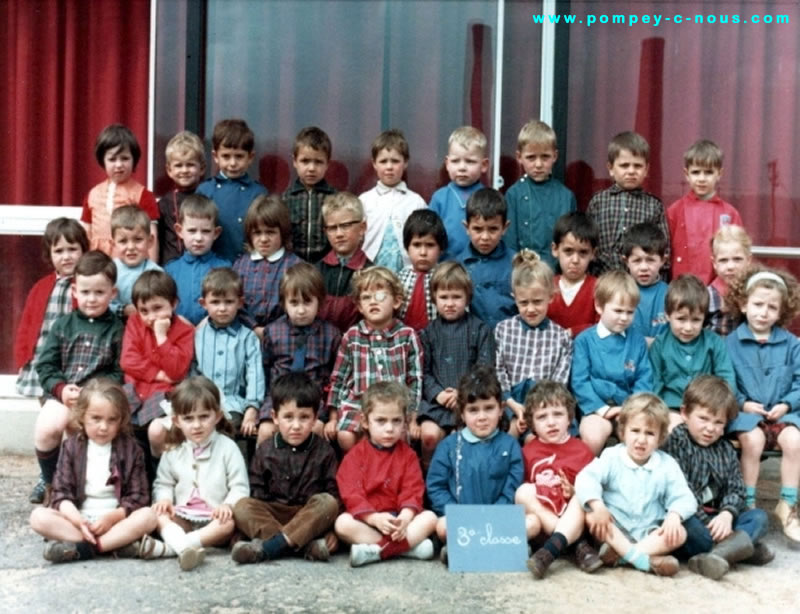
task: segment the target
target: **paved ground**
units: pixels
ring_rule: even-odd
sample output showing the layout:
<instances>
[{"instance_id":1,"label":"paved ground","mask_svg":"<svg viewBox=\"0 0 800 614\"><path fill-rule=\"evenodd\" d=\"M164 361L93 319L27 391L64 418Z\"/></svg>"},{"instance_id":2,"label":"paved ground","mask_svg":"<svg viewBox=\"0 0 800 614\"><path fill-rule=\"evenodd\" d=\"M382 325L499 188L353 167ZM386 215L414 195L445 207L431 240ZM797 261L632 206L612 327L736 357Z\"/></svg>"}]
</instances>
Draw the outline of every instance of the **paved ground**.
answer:
<instances>
[{"instance_id":1,"label":"paved ground","mask_svg":"<svg viewBox=\"0 0 800 614\"><path fill-rule=\"evenodd\" d=\"M100 560L56 566L41 559L42 541L26 526L30 508L25 499L37 472L32 458L0 456L0 612L116 612L201 612L224 613L249 612L379 612L383 614L437 612L632 612L797 612L800 607L800 552L789 550L774 526L767 540L777 549L776 561L767 568L741 567L716 583L682 570L675 579L658 578L628 569L605 569L592 576L579 573L569 561L557 561L546 581L534 582L528 574L451 574L440 563L400 560L352 570L342 554L327 564L293 560L261 566L237 566L223 550L213 550L204 565L191 573L181 573L176 561ZM772 478L763 485L764 506L774 507L777 490L775 461L768 461L764 471Z\"/></svg>"}]
</instances>

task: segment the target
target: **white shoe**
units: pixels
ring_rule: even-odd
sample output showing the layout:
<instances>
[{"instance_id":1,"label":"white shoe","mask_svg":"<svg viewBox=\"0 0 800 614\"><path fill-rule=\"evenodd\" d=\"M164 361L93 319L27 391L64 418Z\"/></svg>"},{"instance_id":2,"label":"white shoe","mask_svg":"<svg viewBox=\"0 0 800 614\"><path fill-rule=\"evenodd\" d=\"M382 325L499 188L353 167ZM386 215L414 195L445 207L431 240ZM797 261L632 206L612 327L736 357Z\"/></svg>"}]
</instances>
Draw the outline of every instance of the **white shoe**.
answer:
<instances>
[{"instance_id":1,"label":"white shoe","mask_svg":"<svg viewBox=\"0 0 800 614\"><path fill-rule=\"evenodd\" d=\"M380 561L380 554L381 550L379 544L352 544L350 552L350 563L351 567L357 567Z\"/></svg>"},{"instance_id":2,"label":"white shoe","mask_svg":"<svg viewBox=\"0 0 800 614\"><path fill-rule=\"evenodd\" d=\"M795 545L800 546L800 519L798 519L796 506L792 507L785 500L781 499L776 506L775 513L781 523L784 535Z\"/></svg>"},{"instance_id":3,"label":"white shoe","mask_svg":"<svg viewBox=\"0 0 800 614\"><path fill-rule=\"evenodd\" d=\"M400 556L408 558L423 560L429 560L433 558L434 551L433 542L429 539L425 539L414 547L403 553Z\"/></svg>"},{"instance_id":4,"label":"white shoe","mask_svg":"<svg viewBox=\"0 0 800 614\"><path fill-rule=\"evenodd\" d=\"M205 550L202 548L188 547L179 554L178 556L180 568L184 571L188 571L192 570L201 564L205 558Z\"/></svg>"}]
</instances>

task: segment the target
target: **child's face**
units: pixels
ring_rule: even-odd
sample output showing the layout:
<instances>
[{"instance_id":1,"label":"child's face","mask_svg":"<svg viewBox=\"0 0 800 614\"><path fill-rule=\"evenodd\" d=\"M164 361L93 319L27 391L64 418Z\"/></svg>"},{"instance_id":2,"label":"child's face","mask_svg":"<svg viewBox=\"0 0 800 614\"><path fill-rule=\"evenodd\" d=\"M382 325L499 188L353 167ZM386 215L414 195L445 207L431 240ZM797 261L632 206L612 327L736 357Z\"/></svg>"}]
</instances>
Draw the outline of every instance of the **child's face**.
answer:
<instances>
[{"instance_id":1,"label":"child's face","mask_svg":"<svg viewBox=\"0 0 800 614\"><path fill-rule=\"evenodd\" d=\"M282 239L279 227L258 225L250 234L249 241L252 246L262 257L267 258L271 256L282 247Z\"/></svg>"},{"instance_id":2,"label":"child's face","mask_svg":"<svg viewBox=\"0 0 800 614\"><path fill-rule=\"evenodd\" d=\"M50 247L50 255L52 263L56 273L60 277L68 277L73 275L78 261L83 253L83 249L79 243L71 243L62 236Z\"/></svg>"},{"instance_id":3,"label":"child's face","mask_svg":"<svg viewBox=\"0 0 800 614\"><path fill-rule=\"evenodd\" d=\"M128 147L119 146L107 151L104 156L104 165L105 171L109 180L117 184L123 183L129 179L133 171L133 157Z\"/></svg>"},{"instance_id":4,"label":"child's face","mask_svg":"<svg viewBox=\"0 0 800 614\"><path fill-rule=\"evenodd\" d=\"M481 148L475 147L467 149L455 143L449 147L448 155L445 158L446 169L450 179L460 187L467 187L472 185L479 181L481 177L488 169L489 162Z\"/></svg>"},{"instance_id":5,"label":"child's face","mask_svg":"<svg viewBox=\"0 0 800 614\"><path fill-rule=\"evenodd\" d=\"M653 453L659 447L660 439L660 428L650 417L645 414L637 414L630 419L626 425L623 435L623 441L626 446L629 457L638 465L644 465Z\"/></svg>"},{"instance_id":6,"label":"child's face","mask_svg":"<svg viewBox=\"0 0 800 614\"><path fill-rule=\"evenodd\" d=\"M749 266L751 258L749 253L740 243L732 241L716 241L713 248L712 262L716 275L728 284L732 283L735 278Z\"/></svg>"},{"instance_id":7,"label":"child's face","mask_svg":"<svg viewBox=\"0 0 800 614\"><path fill-rule=\"evenodd\" d=\"M291 323L296 326L308 326L313 322L317 315L319 308L319 302L318 298L314 296L304 297L298 293L293 293L286 297L283 306Z\"/></svg>"},{"instance_id":8,"label":"child's face","mask_svg":"<svg viewBox=\"0 0 800 614\"><path fill-rule=\"evenodd\" d=\"M313 427L316 421L316 413L314 408L308 407L298 407L295 400L291 400L282 404L274 413L274 421L283 439L291 446L297 446L306 441L310 435Z\"/></svg>"},{"instance_id":9,"label":"child's face","mask_svg":"<svg viewBox=\"0 0 800 614\"><path fill-rule=\"evenodd\" d=\"M595 255L595 250L589 241L579 240L570 232L563 236L559 244L552 243L551 248L551 252L554 258L558 260L562 276L564 278L571 283L576 283L584 279L589 266Z\"/></svg>"},{"instance_id":10,"label":"child's face","mask_svg":"<svg viewBox=\"0 0 800 614\"><path fill-rule=\"evenodd\" d=\"M100 394L92 394L83 417L83 426L88 439L99 445L104 445L112 442L119 432L121 424L120 412L110 401Z\"/></svg>"},{"instance_id":11,"label":"child's face","mask_svg":"<svg viewBox=\"0 0 800 614\"><path fill-rule=\"evenodd\" d=\"M714 168L695 165L691 165L687 168L684 168L684 173L691 190L699 199L704 200L708 199L714 196L716 192L718 183L722 175L722 170Z\"/></svg>"},{"instance_id":12,"label":"child's face","mask_svg":"<svg viewBox=\"0 0 800 614\"><path fill-rule=\"evenodd\" d=\"M77 302L79 311L89 318L96 318L103 315L108 309L110 303L117 294L117 290L113 283L102 273L92 275L76 275L72 287L73 295Z\"/></svg>"},{"instance_id":13,"label":"child's face","mask_svg":"<svg viewBox=\"0 0 800 614\"><path fill-rule=\"evenodd\" d=\"M615 294L605 305L601 306L595 301L595 308L600 317L600 321L607 329L613 333L622 333L629 327L633 320L635 309L635 303L627 297L620 294Z\"/></svg>"},{"instance_id":14,"label":"child's face","mask_svg":"<svg viewBox=\"0 0 800 614\"><path fill-rule=\"evenodd\" d=\"M209 294L199 299L199 303L207 310L210 320L216 325L220 327L224 327L230 324L235 320L238 310L243 306L243 299L232 292L221 294Z\"/></svg>"},{"instance_id":15,"label":"child's face","mask_svg":"<svg viewBox=\"0 0 800 614\"><path fill-rule=\"evenodd\" d=\"M716 411L701 405L697 405L689 413L686 407L681 407L681 414L687 427L690 436L694 442L700 446L705 447L709 446L716 442L724 433L726 425L726 417L724 411Z\"/></svg>"},{"instance_id":16,"label":"child's face","mask_svg":"<svg viewBox=\"0 0 800 614\"><path fill-rule=\"evenodd\" d=\"M405 433L405 417L403 412L397 403L392 401L386 402L376 400L369 412L367 418L367 428L371 442L382 447L392 447Z\"/></svg>"},{"instance_id":17,"label":"child's face","mask_svg":"<svg viewBox=\"0 0 800 614\"><path fill-rule=\"evenodd\" d=\"M173 415L173 422L182 432L186 440L196 444L200 444L208 440L216 428L223 415L221 411L216 411L204 407L198 404L188 414L180 415Z\"/></svg>"},{"instance_id":18,"label":"child's face","mask_svg":"<svg viewBox=\"0 0 800 614\"><path fill-rule=\"evenodd\" d=\"M672 334L682 343L688 343L697 338L702 329L705 314L699 310L692 310L688 307L683 307L666 315Z\"/></svg>"},{"instance_id":19,"label":"child's face","mask_svg":"<svg viewBox=\"0 0 800 614\"><path fill-rule=\"evenodd\" d=\"M768 335L780 317L782 306L782 295L777 289L757 286L750 291L742 310L750 329L755 335Z\"/></svg>"},{"instance_id":20,"label":"child's face","mask_svg":"<svg viewBox=\"0 0 800 614\"><path fill-rule=\"evenodd\" d=\"M558 153L556 149L550 145L544 144L529 143L521 150L517 150L516 155L517 159L527 176L531 178L534 182L542 182L547 180L552 173L552 168L558 157Z\"/></svg>"},{"instance_id":21,"label":"child's face","mask_svg":"<svg viewBox=\"0 0 800 614\"><path fill-rule=\"evenodd\" d=\"M408 161L400 153L393 149L382 148L373 161L373 167L380 182L389 187L393 187L401 182L408 165Z\"/></svg>"},{"instance_id":22,"label":"child's face","mask_svg":"<svg viewBox=\"0 0 800 614\"><path fill-rule=\"evenodd\" d=\"M612 164L607 165L611 177L619 187L625 190L633 190L641 187L648 173L649 165L644 157L635 155L627 149L623 149Z\"/></svg>"},{"instance_id":23,"label":"child's face","mask_svg":"<svg viewBox=\"0 0 800 614\"><path fill-rule=\"evenodd\" d=\"M148 251L152 244L153 239L152 235L148 229L138 227L133 229L120 228L116 229L113 235L113 241L116 255L121 259L124 264L130 267L136 267L148 258Z\"/></svg>"},{"instance_id":24,"label":"child's face","mask_svg":"<svg viewBox=\"0 0 800 614\"><path fill-rule=\"evenodd\" d=\"M473 246L480 254L487 255L493 251L498 245L508 226L509 222L504 220L500 214L487 219L481 216L473 216L468 222L464 222L468 235Z\"/></svg>"},{"instance_id":25,"label":"child's face","mask_svg":"<svg viewBox=\"0 0 800 614\"><path fill-rule=\"evenodd\" d=\"M293 165L300 181L306 188L310 189L324 178L329 165L329 160L327 155L323 151L315 149L306 145L301 145L293 157Z\"/></svg>"},{"instance_id":26,"label":"child's face","mask_svg":"<svg viewBox=\"0 0 800 614\"><path fill-rule=\"evenodd\" d=\"M244 149L224 146L220 146L219 149L212 151L212 157L219 170L228 178L233 179L243 176L254 159L255 153Z\"/></svg>"},{"instance_id":27,"label":"child's face","mask_svg":"<svg viewBox=\"0 0 800 614\"><path fill-rule=\"evenodd\" d=\"M462 419L467 428L477 437L484 438L492 434L497 428L502 415L503 410L497 398L491 398L489 399L478 399L471 403L467 403L462 410Z\"/></svg>"},{"instance_id":28,"label":"child's face","mask_svg":"<svg viewBox=\"0 0 800 614\"><path fill-rule=\"evenodd\" d=\"M205 172L205 161L198 159L195 153L187 150L172 152L167 160L166 169L167 174L180 190L184 190L191 189L197 186L202 179Z\"/></svg>"},{"instance_id":29,"label":"child's face","mask_svg":"<svg viewBox=\"0 0 800 614\"><path fill-rule=\"evenodd\" d=\"M570 423L569 413L564 405L556 405L548 404L534 409L532 413L532 428L537 437L543 442L553 444L561 443L566 439Z\"/></svg>"},{"instance_id":30,"label":"child's face","mask_svg":"<svg viewBox=\"0 0 800 614\"><path fill-rule=\"evenodd\" d=\"M640 286L646 287L657 283L660 279L659 273L665 262L665 258L657 253L648 253L639 247L634 247L629 256L625 258L627 266L629 272Z\"/></svg>"},{"instance_id":31,"label":"child's face","mask_svg":"<svg viewBox=\"0 0 800 614\"><path fill-rule=\"evenodd\" d=\"M177 302L171 302L166 298L158 296L154 296L144 301L139 301L136 305L136 309L144 323L148 328L152 329L156 321L163 320L171 320Z\"/></svg>"},{"instance_id":32,"label":"child's face","mask_svg":"<svg viewBox=\"0 0 800 614\"><path fill-rule=\"evenodd\" d=\"M351 211L341 209L329 213L325 218L325 231L332 248L337 255L343 257L349 257L359 248L363 241L366 229L366 221L358 220L356 214Z\"/></svg>"},{"instance_id":33,"label":"child's face","mask_svg":"<svg viewBox=\"0 0 800 614\"><path fill-rule=\"evenodd\" d=\"M394 312L400 307L402 300L398 297L394 296L391 290L387 288L375 286L371 286L360 293L358 303L358 308L367 323L374 328L385 328L392 320L394 316Z\"/></svg>"},{"instance_id":34,"label":"child's face","mask_svg":"<svg viewBox=\"0 0 800 614\"><path fill-rule=\"evenodd\" d=\"M520 315L526 324L532 327L536 327L545 319L549 305L553 297L553 292L552 288L546 288L538 284L525 287L521 286L514 287L514 299Z\"/></svg>"},{"instance_id":35,"label":"child's face","mask_svg":"<svg viewBox=\"0 0 800 614\"><path fill-rule=\"evenodd\" d=\"M435 238L431 233L424 235L414 235L409 243L408 249L408 253L413 269L417 272L427 273L437 264L441 254L441 249Z\"/></svg>"},{"instance_id":36,"label":"child's face","mask_svg":"<svg viewBox=\"0 0 800 614\"><path fill-rule=\"evenodd\" d=\"M435 305L438 313L444 320L453 321L460 319L464 315L468 303L467 294L463 289L455 288L439 288L434 295Z\"/></svg>"},{"instance_id":37,"label":"child's face","mask_svg":"<svg viewBox=\"0 0 800 614\"><path fill-rule=\"evenodd\" d=\"M210 251L214 242L219 236L222 230L221 226L214 226L214 222L211 218L187 216L184 217L182 222L176 223L175 228L176 233L180 238L183 243L186 250L193 256L200 256L204 255Z\"/></svg>"}]
</instances>

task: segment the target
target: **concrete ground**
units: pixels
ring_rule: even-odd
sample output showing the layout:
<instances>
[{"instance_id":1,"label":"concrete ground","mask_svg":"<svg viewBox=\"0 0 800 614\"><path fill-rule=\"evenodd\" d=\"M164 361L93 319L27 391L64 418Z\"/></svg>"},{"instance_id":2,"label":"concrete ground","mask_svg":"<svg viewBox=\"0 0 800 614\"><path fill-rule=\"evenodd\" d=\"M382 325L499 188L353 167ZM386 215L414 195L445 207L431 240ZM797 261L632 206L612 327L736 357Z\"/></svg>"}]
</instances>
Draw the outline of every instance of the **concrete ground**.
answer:
<instances>
[{"instance_id":1,"label":"concrete ground","mask_svg":"<svg viewBox=\"0 0 800 614\"><path fill-rule=\"evenodd\" d=\"M310 563L298 559L254 566L236 566L225 551L213 549L203 566L190 573L181 572L175 559L152 561L101 559L55 566L42 559L42 541L26 524L31 508L26 498L38 472L33 457L1 456L0 467L0 613L73 612L203 612L224 613L247 612L379 612L386 614L405 612L587 612L727 612L796 612L800 606L800 552L790 550L774 525L767 540L778 552L775 561L765 569L741 566L716 583L683 570L674 578L660 578L628 569L604 569L591 576L579 572L568 559L555 562L546 580L536 582L526 573L500 574L451 574L438 562L399 560L351 570L345 555L337 555L330 563ZM764 464L765 479L760 492L765 510L774 508L777 492L777 462L771 459Z\"/></svg>"}]
</instances>

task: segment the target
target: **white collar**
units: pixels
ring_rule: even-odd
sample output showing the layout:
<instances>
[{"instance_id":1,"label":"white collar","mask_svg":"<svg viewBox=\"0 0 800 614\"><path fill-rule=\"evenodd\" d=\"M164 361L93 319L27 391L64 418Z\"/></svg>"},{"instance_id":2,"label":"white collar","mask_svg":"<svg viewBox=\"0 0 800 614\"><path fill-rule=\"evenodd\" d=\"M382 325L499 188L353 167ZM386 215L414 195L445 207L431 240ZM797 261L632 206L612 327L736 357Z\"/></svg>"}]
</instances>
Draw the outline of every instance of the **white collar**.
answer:
<instances>
[{"instance_id":1,"label":"white collar","mask_svg":"<svg viewBox=\"0 0 800 614\"><path fill-rule=\"evenodd\" d=\"M284 256L286 248L282 247L270 256L265 259L269 262L275 262L279 260ZM260 261L266 258L257 251L253 251L249 254L252 261Z\"/></svg>"},{"instance_id":2,"label":"white collar","mask_svg":"<svg viewBox=\"0 0 800 614\"><path fill-rule=\"evenodd\" d=\"M399 183L394 186L390 187L378 181L376 185L376 192L380 195L384 195L391 192L396 190L401 193L406 193L408 190L407 186L405 182L401 180Z\"/></svg>"},{"instance_id":3,"label":"white collar","mask_svg":"<svg viewBox=\"0 0 800 614\"><path fill-rule=\"evenodd\" d=\"M626 331L622 331L621 333L614 333L607 328L602 322L598 322L596 330L598 335L600 339L604 339L610 336L615 334L619 334L624 337L626 336Z\"/></svg>"}]
</instances>

